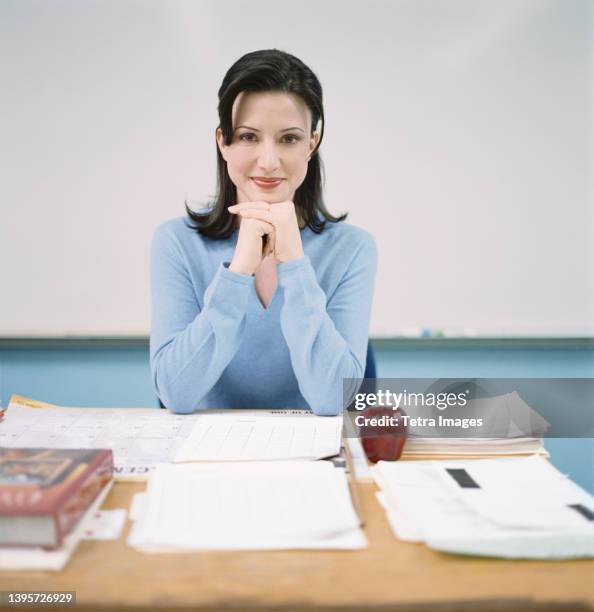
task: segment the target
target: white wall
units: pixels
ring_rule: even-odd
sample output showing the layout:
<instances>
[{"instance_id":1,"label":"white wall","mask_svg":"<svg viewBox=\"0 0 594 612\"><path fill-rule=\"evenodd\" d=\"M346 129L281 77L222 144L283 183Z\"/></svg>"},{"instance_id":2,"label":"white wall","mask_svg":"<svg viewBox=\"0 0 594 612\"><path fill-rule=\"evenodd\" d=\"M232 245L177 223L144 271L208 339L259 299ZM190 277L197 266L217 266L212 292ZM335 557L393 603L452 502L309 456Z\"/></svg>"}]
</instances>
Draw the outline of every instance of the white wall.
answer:
<instances>
[{"instance_id":1,"label":"white wall","mask_svg":"<svg viewBox=\"0 0 594 612\"><path fill-rule=\"evenodd\" d=\"M0 296L0 335L120 335L149 332L148 247L154 227L164 219L183 214L183 197L202 202L214 192L216 93L225 70L244 52L274 46L298 55L316 71L324 87L327 123L322 151L327 173L327 203L334 212L350 211L350 221L371 230L379 243L380 261L372 324L374 335L414 334L422 327L441 328L455 335L594 335L594 220L592 200L592 3L588 0L392 0L368 2L191 1L169 0L26 1L4 0L0 5Z\"/></svg>"}]
</instances>

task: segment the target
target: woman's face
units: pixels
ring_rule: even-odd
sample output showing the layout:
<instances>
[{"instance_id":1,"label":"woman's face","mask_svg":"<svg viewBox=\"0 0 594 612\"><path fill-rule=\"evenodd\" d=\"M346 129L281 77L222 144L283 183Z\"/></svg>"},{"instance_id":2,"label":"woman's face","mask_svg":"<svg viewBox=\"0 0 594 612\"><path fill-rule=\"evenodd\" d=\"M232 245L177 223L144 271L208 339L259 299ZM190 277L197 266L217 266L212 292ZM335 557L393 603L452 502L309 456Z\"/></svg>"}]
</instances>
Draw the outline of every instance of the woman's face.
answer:
<instances>
[{"instance_id":1,"label":"woman's face","mask_svg":"<svg viewBox=\"0 0 594 612\"><path fill-rule=\"evenodd\" d=\"M293 94L278 92L241 92L235 100L232 111L233 136L231 144L225 145L221 130L217 129L216 137L220 151L227 164L228 173L237 190L237 203L249 201L262 201L273 203L293 200L296 189L302 184L307 172L309 158L319 139L319 133L311 134L311 113L301 98Z\"/></svg>"}]
</instances>

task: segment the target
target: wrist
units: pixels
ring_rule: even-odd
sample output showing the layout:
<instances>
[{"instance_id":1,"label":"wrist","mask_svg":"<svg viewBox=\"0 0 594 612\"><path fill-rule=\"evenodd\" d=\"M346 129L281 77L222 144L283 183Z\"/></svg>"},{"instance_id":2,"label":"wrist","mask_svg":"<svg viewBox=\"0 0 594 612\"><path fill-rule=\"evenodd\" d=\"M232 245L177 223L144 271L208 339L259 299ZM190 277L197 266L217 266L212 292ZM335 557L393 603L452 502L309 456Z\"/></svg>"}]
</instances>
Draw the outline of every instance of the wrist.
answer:
<instances>
[{"instance_id":1,"label":"wrist","mask_svg":"<svg viewBox=\"0 0 594 612\"><path fill-rule=\"evenodd\" d=\"M303 249L299 249L291 253L285 254L281 254L280 257L277 254L277 259L278 263L286 263L290 261L300 259L304 257Z\"/></svg>"},{"instance_id":2,"label":"wrist","mask_svg":"<svg viewBox=\"0 0 594 612\"><path fill-rule=\"evenodd\" d=\"M228 268L232 272L240 274L247 276L250 276L254 274L255 270L250 269L250 267L235 261L236 260L232 260Z\"/></svg>"}]
</instances>

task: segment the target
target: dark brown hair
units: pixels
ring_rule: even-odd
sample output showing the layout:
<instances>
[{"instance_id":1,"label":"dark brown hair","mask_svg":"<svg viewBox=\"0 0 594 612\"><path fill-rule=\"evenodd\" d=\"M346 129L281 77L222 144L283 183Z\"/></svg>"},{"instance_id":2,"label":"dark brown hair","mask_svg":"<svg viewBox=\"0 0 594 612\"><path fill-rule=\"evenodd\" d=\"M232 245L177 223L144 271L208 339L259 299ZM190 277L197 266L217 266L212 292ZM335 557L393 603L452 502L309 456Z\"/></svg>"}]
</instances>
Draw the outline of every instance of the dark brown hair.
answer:
<instances>
[{"instance_id":1,"label":"dark brown hair","mask_svg":"<svg viewBox=\"0 0 594 612\"><path fill-rule=\"evenodd\" d=\"M320 139L310 158L306 177L295 193L294 203L302 221L316 233L321 233L328 221L334 223L344 220L347 215L335 217L328 212L323 201L322 179L323 169L319 148L323 137L325 121L324 116L321 84L313 72L298 58L281 50L272 49L252 52L243 56L233 64L226 74L218 93L218 111L221 130L226 144L231 144L233 131L232 124L232 107L237 96L243 91L252 92L276 91L295 94L303 100L311 112L312 118L311 133L320 122ZM230 237L236 227L236 219L226 208L237 201L236 189L228 174L227 165L217 146L217 189L215 198L207 212L194 212L186 205L186 212L195 225L191 227L206 237L221 239Z\"/></svg>"}]
</instances>

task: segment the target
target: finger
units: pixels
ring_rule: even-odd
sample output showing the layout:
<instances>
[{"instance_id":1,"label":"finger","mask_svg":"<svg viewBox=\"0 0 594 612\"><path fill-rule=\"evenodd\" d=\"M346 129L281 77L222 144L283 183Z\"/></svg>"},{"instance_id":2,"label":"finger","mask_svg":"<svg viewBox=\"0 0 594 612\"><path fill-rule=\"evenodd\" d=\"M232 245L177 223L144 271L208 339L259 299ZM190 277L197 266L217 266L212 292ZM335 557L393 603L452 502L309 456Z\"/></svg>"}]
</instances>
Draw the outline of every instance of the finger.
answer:
<instances>
[{"instance_id":1,"label":"finger","mask_svg":"<svg viewBox=\"0 0 594 612\"><path fill-rule=\"evenodd\" d=\"M243 218L248 219L255 219L266 222L274 225L277 221L275 216L272 212L268 210L258 209L246 209L237 212L237 214Z\"/></svg>"},{"instance_id":2,"label":"finger","mask_svg":"<svg viewBox=\"0 0 594 612\"><path fill-rule=\"evenodd\" d=\"M250 222L254 224L255 227L258 234L262 237L265 235L270 235L274 233L275 229L273 225L265 221L257 219L251 219Z\"/></svg>"},{"instance_id":3,"label":"finger","mask_svg":"<svg viewBox=\"0 0 594 612\"><path fill-rule=\"evenodd\" d=\"M257 201L258 202L245 202L234 205L228 207L228 209L232 214L236 214L241 211L248 210L270 210L271 206L269 203Z\"/></svg>"}]
</instances>

